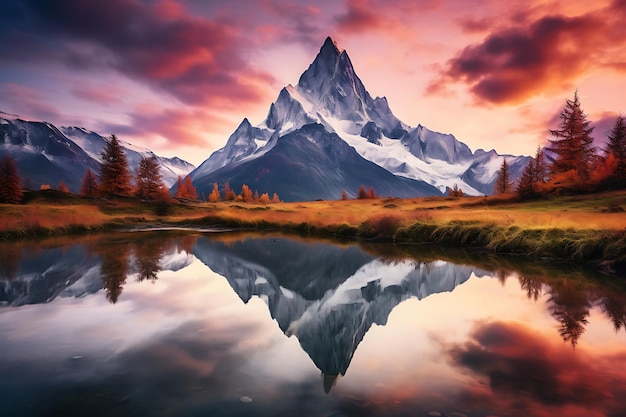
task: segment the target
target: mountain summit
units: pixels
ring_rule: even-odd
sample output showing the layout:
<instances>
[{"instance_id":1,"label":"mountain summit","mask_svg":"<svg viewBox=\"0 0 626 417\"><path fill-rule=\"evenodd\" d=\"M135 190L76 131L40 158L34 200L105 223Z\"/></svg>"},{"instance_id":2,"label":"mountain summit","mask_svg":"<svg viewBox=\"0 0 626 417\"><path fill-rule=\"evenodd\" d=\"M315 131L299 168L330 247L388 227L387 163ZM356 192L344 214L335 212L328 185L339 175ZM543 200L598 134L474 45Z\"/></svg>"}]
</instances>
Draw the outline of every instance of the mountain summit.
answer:
<instances>
[{"instance_id":1,"label":"mountain summit","mask_svg":"<svg viewBox=\"0 0 626 417\"><path fill-rule=\"evenodd\" d=\"M222 187L227 181L234 190L246 184L259 192L276 192L286 201L339 198L342 189L353 197L360 185L373 186L378 194L385 196L408 197L440 195L457 184L467 195L491 194L495 177L503 158L507 158L514 180L528 162L528 157L502 156L493 151L472 151L452 135L434 132L421 125L413 128L399 120L392 112L385 97L372 98L357 75L348 55L332 38L327 37L310 67L303 72L295 86L288 85L281 90L276 101L270 105L266 119L254 128L246 118L230 137L224 147L213 154L190 174L198 190L208 193L215 181ZM340 141L349 146L328 145Z\"/></svg>"}]
</instances>

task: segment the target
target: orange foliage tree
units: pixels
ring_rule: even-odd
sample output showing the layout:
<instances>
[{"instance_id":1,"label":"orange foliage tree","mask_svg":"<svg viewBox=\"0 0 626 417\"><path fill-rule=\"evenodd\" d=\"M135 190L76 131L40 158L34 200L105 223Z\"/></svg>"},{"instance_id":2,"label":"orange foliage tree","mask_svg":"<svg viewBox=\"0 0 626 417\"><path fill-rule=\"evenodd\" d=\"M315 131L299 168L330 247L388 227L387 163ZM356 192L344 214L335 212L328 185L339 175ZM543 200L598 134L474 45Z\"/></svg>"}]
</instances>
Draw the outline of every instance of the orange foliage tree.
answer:
<instances>
[{"instance_id":1,"label":"orange foliage tree","mask_svg":"<svg viewBox=\"0 0 626 417\"><path fill-rule=\"evenodd\" d=\"M593 161L595 157L595 149L591 135L593 129L590 125L591 121L587 120L587 115L581 110L578 92L576 92L573 100L567 100L565 107L560 116L561 120L560 128L554 130L550 130L550 134L556 139L549 140L550 144L546 149L550 152L551 170L553 174L561 174L571 170L575 171L578 181L578 187L585 184L589 179Z\"/></svg>"},{"instance_id":2,"label":"orange foliage tree","mask_svg":"<svg viewBox=\"0 0 626 417\"><path fill-rule=\"evenodd\" d=\"M162 179L162 175L159 170L159 166L156 157L153 155L148 157L142 157L137 170L136 181L136 189L135 193L139 198L153 199L157 199L161 197L163 193L164 185Z\"/></svg>"},{"instance_id":3,"label":"orange foliage tree","mask_svg":"<svg viewBox=\"0 0 626 417\"><path fill-rule=\"evenodd\" d=\"M179 175L176 184L177 191L175 197L177 198L190 199L194 200L197 199L197 192L196 188L192 183L191 179L188 174L183 180Z\"/></svg>"},{"instance_id":4,"label":"orange foliage tree","mask_svg":"<svg viewBox=\"0 0 626 417\"><path fill-rule=\"evenodd\" d=\"M219 202L221 198L219 191L218 184L216 183L214 183L213 188L209 196L209 202Z\"/></svg>"},{"instance_id":5,"label":"orange foliage tree","mask_svg":"<svg viewBox=\"0 0 626 417\"><path fill-rule=\"evenodd\" d=\"M62 181L60 181L56 189L61 192L69 193L69 189L66 184Z\"/></svg>"},{"instance_id":6,"label":"orange foliage tree","mask_svg":"<svg viewBox=\"0 0 626 417\"><path fill-rule=\"evenodd\" d=\"M121 145L114 134L111 136L102 152L102 163L100 169L100 192L104 195L108 196L119 195L130 195L132 187L130 181L131 176L128 166L128 162Z\"/></svg>"},{"instance_id":7,"label":"orange foliage tree","mask_svg":"<svg viewBox=\"0 0 626 417\"><path fill-rule=\"evenodd\" d=\"M226 182L224 186L224 200L227 201L234 201L236 198L237 197L235 193L230 187L228 182Z\"/></svg>"},{"instance_id":8,"label":"orange foliage tree","mask_svg":"<svg viewBox=\"0 0 626 417\"><path fill-rule=\"evenodd\" d=\"M239 196L241 200L245 202L249 202L253 201L253 193L249 186L243 183L241 193Z\"/></svg>"},{"instance_id":9,"label":"orange foliage tree","mask_svg":"<svg viewBox=\"0 0 626 417\"><path fill-rule=\"evenodd\" d=\"M81 195L91 197L96 195L97 193L98 186L96 177L91 170L87 169L83 178L82 181L80 193Z\"/></svg>"}]
</instances>

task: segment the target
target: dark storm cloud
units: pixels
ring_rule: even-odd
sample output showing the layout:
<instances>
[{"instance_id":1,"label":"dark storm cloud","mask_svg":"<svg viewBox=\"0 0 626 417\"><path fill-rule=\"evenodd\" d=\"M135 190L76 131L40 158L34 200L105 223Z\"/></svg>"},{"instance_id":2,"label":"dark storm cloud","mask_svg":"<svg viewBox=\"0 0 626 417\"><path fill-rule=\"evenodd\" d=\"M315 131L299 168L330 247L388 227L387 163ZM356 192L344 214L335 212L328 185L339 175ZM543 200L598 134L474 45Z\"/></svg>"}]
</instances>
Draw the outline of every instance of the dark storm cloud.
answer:
<instances>
[{"instance_id":1,"label":"dark storm cloud","mask_svg":"<svg viewBox=\"0 0 626 417\"><path fill-rule=\"evenodd\" d=\"M166 0L146 4L137 0L84 1L60 0L39 1L31 0L17 6L3 7L8 14L2 20L1 46L8 48L7 59L15 62L38 61L42 63L61 62L73 69L93 69L103 65L111 67L133 78L170 93L183 102L190 104L210 104L230 107L242 102L253 102L261 98L266 84L273 82L273 77L267 73L251 68L246 59L243 34L232 25L201 17L190 16L179 4ZM21 47L16 47L11 37L18 40Z\"/></svg>"},{"instance_id":2,"label":"dark storm cloud","mask_svg":"<svg viewBox=\"0 0 626 417\"><path fill-rule=\"evenodd\" d=\"M614 66L623 58L625 36L620 18L623 11L616 12L616 3L613 7L575 17L558 15L544 16L521 26L520 24L496 29L480 43L467 46L447 63L436 80L431 83L428 89L429 94L444 91L448 83L462 82L468 85L472 94L480 102L501 104L506 103L517 103L546 91L567 86L588 69L603 66ZM482 22L465 21L460 23L462 30L483 29Z\"/></svg>"}]
</instances>

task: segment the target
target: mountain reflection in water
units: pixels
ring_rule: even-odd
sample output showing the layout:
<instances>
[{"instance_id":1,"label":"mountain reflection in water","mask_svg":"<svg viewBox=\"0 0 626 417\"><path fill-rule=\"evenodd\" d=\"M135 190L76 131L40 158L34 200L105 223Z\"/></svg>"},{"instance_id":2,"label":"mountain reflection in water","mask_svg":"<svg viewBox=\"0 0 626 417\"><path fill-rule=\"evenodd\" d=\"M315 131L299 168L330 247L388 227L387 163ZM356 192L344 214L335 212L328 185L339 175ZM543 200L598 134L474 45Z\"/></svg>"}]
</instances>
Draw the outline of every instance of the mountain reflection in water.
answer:
<instances>
[{"instance_id":1,"label":"mountain reflection in water","mask_svg":"<svg viewBox=\"0 0 626 417\"><path fill-rule=\"evenodd\" d=\"M127 314L152 314L137 312L144 305L141 286L152 284L158 294L161 276L198 269L198 261L224 278L244 304L260 297L266 304L270 315L285 336L293 336L321 373L324 392L334 394L323 399L304 386L304 379L286 388L287 375L279 377L282 395L293 395L294 404L279 406L269 399L279 394L264 385L267 402L255 399L255 415L276 415L298 411L304 413L339 412L343 415L411 415L446 409L452 401L467 415L507 414L512 415L585 415L591 411L618 416L626 397L626 347L598 350L598 329L589 324L595 320L609 323L616 338L623 340L626 327L626 294L622 284L604 285L578 270L562 271L525 264L516 265L489 258L455 256L452 263L449 255L427 251L415 254L384 253L388 248L364 247L278 237L184 235L163 233L135 233L86 238L78 242L64 241L3 244L0 257L0 348L7 355L0 362L0 392L14 393L42 383L41 377L21 354L18 325L7 319L37 312L18 306L49 304L51 309L60 300L84 300L104 294L108 302L124 310L125 288L131 288L128 301L134 306ZM227 388L246 385L229 370L250 362L245 356L238 359L234 352L246 348L243 340L260 330L251 328L236 333L228 328L229 317L210 332L211 344L203 338L203 318L177 322L174 317L186 317L192 306L177 293L176 282L167 277L171 289L160 308L172 313L159 320L154 341L125 348L127 335L114 334L120 344L113 347L103 340L100 362L87 364L82 355L73 355L72 365L97 370L98 378L86 381L105 391L113 389L119 397L147 398L163 390L173 398L194 398L194 406L183 413L206 412L210 414L247 415L247 411L236 411L248 401L246 396L236 405L223 403ZM396 319L422 328L421 334L403 334L427 345L430 357L414 357L427 373L427 363L447 369L430 384L423 375L398 387L391 370L404 374L392 357L414 347L407 345L382 344L388 355L373 348L381 327L387 325L392 313ZM528 311L519 316L499 317L495 311L511 294L509 282L518 282ZM436 294L455 294L470 281L485 291L478 303L485 313L465 309L466 299L455 298L452 305ZM169 377L222 392L210 400L171 388L166 381ZM438 333L437 322L445 329L445 318L458 309L459 321L469 320L463 329L456 324L452 333ZM538 330L525 321L538 310L549 314L553 324ZM361 343L371 338L358 367L347 372ZM25 377L8 378L21 371L11 361L24 366L34 382ZM334 387L338 377L349 373L357 376ZM593 331L583 349L579 344L589 326ZM135 382L145 382L151 388L138 394ZM97 333L71 336L90 339L97 346ZM38 415L11 408L14 415ZM50 375L65 374L50 364ZM132 369L132 375L118 380L125 369ZM72 379L88 378L76 369ZM403 304L403 300L423 300L416 304ZM266 346L263 337L251 345ZM137 411L116 407L127 415ZM465 334L460 340L452 337L455 332ZM208 310L215 299L205 299ZM447 374L465 375L441 379ZM73 406L77 398L65 398ZM383 370L376 363L389 363ZM156 414L179 415L170 411ZM36 350L35 359L44 354ZM66 412L65 405L55 405Z\"/></svg>"}]
</instances>

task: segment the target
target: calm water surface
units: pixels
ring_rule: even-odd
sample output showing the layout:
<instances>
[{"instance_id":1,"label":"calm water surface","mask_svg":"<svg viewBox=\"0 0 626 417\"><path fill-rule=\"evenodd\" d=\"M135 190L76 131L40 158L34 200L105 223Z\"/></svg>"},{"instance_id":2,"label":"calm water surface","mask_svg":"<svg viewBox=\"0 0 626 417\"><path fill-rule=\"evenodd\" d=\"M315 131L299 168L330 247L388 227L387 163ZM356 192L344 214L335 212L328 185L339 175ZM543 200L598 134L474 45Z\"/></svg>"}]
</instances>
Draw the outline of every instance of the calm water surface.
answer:
<instances>
[{"instance_id":1,"label":"calm water surface","mask_svg":"<svg viewBox=\"0 0 626 417\"><path fill-rule=\"evenodd\" d=\"M502 260L432 252L405 254L408 248L364 247L269 236L153 233L141 232L74 239L0 244L0 416L572 416L626 416L626 291L618 278L595 278L575 269L552 269Z\"/></svg>"}]
</instances>

